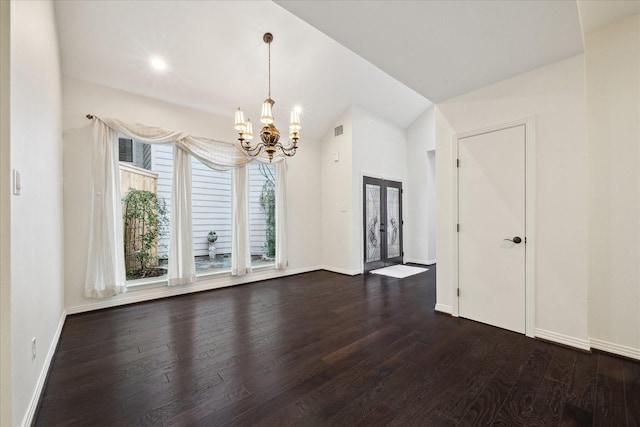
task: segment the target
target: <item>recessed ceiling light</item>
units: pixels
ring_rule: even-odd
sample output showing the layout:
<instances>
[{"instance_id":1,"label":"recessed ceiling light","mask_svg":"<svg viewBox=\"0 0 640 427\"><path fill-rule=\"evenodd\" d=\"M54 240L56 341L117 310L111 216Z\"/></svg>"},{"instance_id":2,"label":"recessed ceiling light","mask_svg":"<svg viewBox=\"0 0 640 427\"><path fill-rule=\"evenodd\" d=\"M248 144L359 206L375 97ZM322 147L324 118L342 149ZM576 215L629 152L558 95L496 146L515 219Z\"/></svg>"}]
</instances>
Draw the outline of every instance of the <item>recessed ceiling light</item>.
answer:
<instances>
[{"instance_id":1,"label":"recessed ceiling light","mask_svg":"<svg viewBox=\"0 0 640 427\"><path fill-rule=\"evenodd\" d=\"M162 58L158 57L155 57L150 60L150 64L153 69L159 71L163 71L167 69L167 64Z\"/></svg>"}]
</instances>

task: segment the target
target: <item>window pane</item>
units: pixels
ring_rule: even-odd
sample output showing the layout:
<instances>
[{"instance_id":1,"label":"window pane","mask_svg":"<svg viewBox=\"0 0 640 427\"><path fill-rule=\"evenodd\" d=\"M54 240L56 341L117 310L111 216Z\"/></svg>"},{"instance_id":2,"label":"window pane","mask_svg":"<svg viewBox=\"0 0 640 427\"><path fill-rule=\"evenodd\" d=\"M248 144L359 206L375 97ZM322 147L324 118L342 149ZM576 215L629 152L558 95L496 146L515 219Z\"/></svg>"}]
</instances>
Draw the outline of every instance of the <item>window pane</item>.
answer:
<instances>
[{"instance_id":1,"label":"window pane","mask_svg":"<svg viewBox=\"0 0 640 427\"><path fill-rule=\"evenodd\" d=\"M119 138L119 161L125 162L129 162L129 163L133 162L133 141L130 139Z\"/></svg>"},{"instance_id":2,"label":"window pane","mask_svg":"<svg viewBox=\"0 0 640 427\"><path fill-rule=\"evenodd\" d=\"M139 160L130 164L121 164L120 173L124 235L126 278L129 280L166 276L169 238L169 223L173 158L173 151L171 145L153 146L135 141L119 139L121 159L123 152L133 160ZM134 153L140 153L137 157Z\"/></svg>"},{"instance_id":3,"label":"window pane","mask_svg":"<svg viewBox=\"0 0 640 427\"><path fill-rule=\"evenodd\" d=\"M230 171L217 171L210 168L192 156L192 214L194 253L197 273L203 273L230 269L231 263L231 175Z\"/></svg>"},{"instance_id":4,"label":"window pane","mask_svg":"<svg viewBox=\"0 0 640 427\"><path fill-rule=\"evenodd\" d=\"M252 261L252 266L268 264L274 264L276 245L275 234L275 182L276 166L272 164L268 164L257 162L253 162L248 165L249 175L249 204L250 238Z\"/></svg>"}]
</instances>

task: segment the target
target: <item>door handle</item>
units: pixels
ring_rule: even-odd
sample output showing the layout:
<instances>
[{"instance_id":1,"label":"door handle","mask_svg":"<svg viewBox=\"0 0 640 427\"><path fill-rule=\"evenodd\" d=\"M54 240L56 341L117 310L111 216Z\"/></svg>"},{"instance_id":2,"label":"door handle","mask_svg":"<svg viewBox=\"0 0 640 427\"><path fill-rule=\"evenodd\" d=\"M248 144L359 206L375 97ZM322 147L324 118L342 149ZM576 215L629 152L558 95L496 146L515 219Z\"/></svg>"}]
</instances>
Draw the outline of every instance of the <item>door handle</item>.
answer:
<instances>
[{"instance_id":1,"label":"door handle","mask_svg":"<svg viewBox=\"0 0 640 427\"><path fill-rule=\"evenodd\" d=\"M512 238L514 239L509 239L507 238L502 240L513 242L512 243L518 244L522 242L522 239L518 236L516 236Z\"/></svg>"}]
</instances>

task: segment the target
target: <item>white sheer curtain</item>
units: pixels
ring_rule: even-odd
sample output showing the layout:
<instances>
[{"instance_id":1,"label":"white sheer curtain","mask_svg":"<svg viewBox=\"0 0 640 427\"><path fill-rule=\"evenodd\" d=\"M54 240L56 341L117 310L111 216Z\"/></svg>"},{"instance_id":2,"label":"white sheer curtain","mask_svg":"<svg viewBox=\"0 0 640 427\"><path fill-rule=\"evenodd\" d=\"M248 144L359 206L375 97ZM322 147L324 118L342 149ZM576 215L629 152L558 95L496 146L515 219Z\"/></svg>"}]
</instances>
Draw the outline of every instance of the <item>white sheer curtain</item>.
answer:
<instances>
[{"instance_id":1,"label":"white sheer curtain","mask_svg":"<svg viewBox=\"0 0 640 427\"><path fill-rule=\"evenodd\" d=\"M191 159L188 153L178 146L174 144L174 161L170 225L170 236L168 282L170 286L192 283L196 281L196 269L193 248L192 216L191 212L192 200L192 176Z\"/></svg>"},{"instance_id":2,"label":"white sheer curtain","mask_svg":"<svg viewBox=\"0 0 640 427\"><path fill-rule=\"evenodd\" d=\"M91 219L92 225L89 238L89 249L85 282L85 296L89 298L103 298L126 292L126 278L124 256L123 225L120 195L117 132L102 123L96 123L93 130L94 140L92 155L93 178L92 189L92 210Z\"/></svg>"},{"instance_id":3,"label":"white sheer curtain","mask_svg":"<svg viewBox=\"0 0 640 427\"><path fill-rule=\"evenodd\" d=\"M169 285L192 283L197 279L193 254L191 202L191 155L213 169L222 170L233 170L233 209L232 274L241 275L251 272L251 261L249 237L248 178L246 164L252 161L269 162L266 153L252 159L236 144L188 135L182 132L136 124L129 124L116 119L91 116L94 124L93 159L93 194L89 252L85 285L85 295L96 299L115 295L126 291L126 283L120 193L118 147L118 133L144 143L153 144L175 143L174 169L171 208L169 275ZM286 215L285 168L283 163L278 166L276 182L276 269L285 268L287 264L286 247ZM272 162L279 164L285 157L275 157Z\"/></svg>"},{"instance_id":4,"label":"white sheer curtain","mask_svg":"<svg viewBox=\"0 0 640 427\"><path fill-rule=\"evenodd\" d=\"M287 237L286 230L287 226L286 201L286 162L280 162L276 167L276 198L275 202L276 222L276 244L275 267L277 269L285 269L288 265Z\"/></svg>"},{"instance_id":5,"label":"white sheer curtain","mask_svg":"<svg viewBox=\"0 0 640 427\"><path fill-rule=\"evenodd\" d=\"M235 169L232 172L232 227L231 274L241 276L251 272L251 260L249 230L249 221L248 170L246 165Z\"/></svg>"}]
</instances>

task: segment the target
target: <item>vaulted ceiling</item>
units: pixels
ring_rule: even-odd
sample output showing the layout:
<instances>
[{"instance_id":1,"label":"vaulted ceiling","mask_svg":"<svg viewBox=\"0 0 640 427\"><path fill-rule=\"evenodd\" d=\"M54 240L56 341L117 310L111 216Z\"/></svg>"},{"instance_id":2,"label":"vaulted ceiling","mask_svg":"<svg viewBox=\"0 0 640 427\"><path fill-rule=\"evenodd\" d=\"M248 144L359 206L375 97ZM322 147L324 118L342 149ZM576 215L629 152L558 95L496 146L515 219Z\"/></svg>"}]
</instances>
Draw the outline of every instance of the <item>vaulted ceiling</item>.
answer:
<instances>
[{"instance_id":1,"label":"vaulted ceiling","mask_svg":"<svg viewBox=\"0 0 640 427\"><path fill-rule=\"evenodd\" d=\"M267 96L267 47L261 39L264 32L273 32L272 57L272 96L275 100L276 121L286 123L291 106L298 105L303 109L303 135L317 139L322 137L350 105L356 105L402 128L408 127L430 105L520 73L583 52L578 6L572 1L521 0L517 1L284 1L146 1L56 1L55 5L64 74L70 77L229 117L231 127L233 112L238 106L257 121L261 102ZM147 63L152 56L162 56L169 66L163 74L152 70Z\"/></svg>"}]
</instances>

